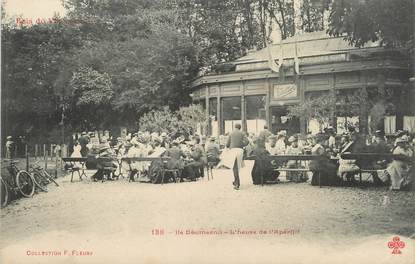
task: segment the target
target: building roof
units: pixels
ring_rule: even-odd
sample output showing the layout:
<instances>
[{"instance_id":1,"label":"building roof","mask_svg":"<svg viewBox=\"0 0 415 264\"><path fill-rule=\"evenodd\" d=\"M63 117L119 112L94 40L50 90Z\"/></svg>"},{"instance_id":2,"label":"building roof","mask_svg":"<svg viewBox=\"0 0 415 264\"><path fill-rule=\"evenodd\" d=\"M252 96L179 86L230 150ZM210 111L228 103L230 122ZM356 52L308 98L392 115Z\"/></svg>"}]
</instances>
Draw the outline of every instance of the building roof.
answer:
<instances>
[{"instance_id":1,"label":"building roof","mask_svg":"<svg viewBox=\"0 0 415 264\"><path fill-rule=\"evenodd\" d=\"M297 46L297 55L299 59L299 70L301 75L312 75L330 72L347 72L365 69L366 70L372 70L380 68L408 69L408 62L399 50L393 49L386 50L377 42L369 42L362 48L358 48L351 45L341 37L334 37L328 36L324 31L307 33L288 38L277 44L271 44L270 47L273 59L277 61L281 53L281 47L285 68L285 76L290 76L294 75L294 59ZM222 64L222 67L216 67L211 71L203 72L193 81L192 85L193 89L202 84L238 81L243 80L251 80L263 78L279 78L279 73L270 69L268 47L257 51L248 52L248 54L234 61Z\"/></svg>"},{"instance_id":2,"label":"building roof","mask_svg":"<svg viewBox=\"0 0 415 264\"><path fill-rule=\"evenodd\" d=\"M317 31L319 32L305 33L288 38L276 44L271 44L271 53L273 58L279 58L281 53L281 47L282 49L282 55L284 59L295 57L295 46L297 46L297 56L302 57L315 56L333 54L344 53L351 50L359 49L351 45L341 37L332 37L328 35L323 31ZM249 53L249 54L234 61L235 64L256 62L268 60L268 52L267 48L263 48L263 49ZM365 48L374 48L379 47L379 43L371 42L366 44Z\"/></svg>"}]
</instances>

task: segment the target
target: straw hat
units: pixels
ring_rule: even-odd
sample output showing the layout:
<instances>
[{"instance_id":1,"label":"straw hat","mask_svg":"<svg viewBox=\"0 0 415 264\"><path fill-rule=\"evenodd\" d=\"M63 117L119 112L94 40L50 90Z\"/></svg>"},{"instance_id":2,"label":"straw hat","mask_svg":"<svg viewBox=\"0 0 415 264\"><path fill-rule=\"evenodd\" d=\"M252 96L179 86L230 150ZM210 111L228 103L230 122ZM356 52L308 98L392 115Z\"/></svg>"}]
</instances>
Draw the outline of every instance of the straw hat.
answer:
<instances>
[{"instance_id":1,"label":"straw hat","mask_svg":"<svg viewBox=\"0 0 415 264\"><path fill-rule=\"evenodd\" d=\"M408 136L404 135L396 139L396 143L407 143L409 140Z\"/></svg>"},{"instance_id":2,"label":"straw hat","mask_svg":"<svg viewBox=\"0 0 415 264\"><path fill-rule=\"evenodd\" d=\"M12 138L12 136L7 136L7 140L11 140Z\"/></svg>"}]
</instances>

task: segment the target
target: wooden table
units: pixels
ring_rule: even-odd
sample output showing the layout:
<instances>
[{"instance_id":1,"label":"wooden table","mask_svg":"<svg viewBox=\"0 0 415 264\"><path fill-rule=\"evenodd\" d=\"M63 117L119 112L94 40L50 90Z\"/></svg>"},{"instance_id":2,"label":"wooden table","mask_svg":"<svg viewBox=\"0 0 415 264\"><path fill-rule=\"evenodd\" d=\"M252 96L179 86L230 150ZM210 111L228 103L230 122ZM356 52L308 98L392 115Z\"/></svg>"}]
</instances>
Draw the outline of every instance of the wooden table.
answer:
<instances>
[{"instance_id":1,"label":"wooden table","mask_svg":"<svg viewBox=\"0 0 415 264\"><path fill-rule=\"evenodd\" d=\"M415 160L414 157L408 157L404 155L399 154L385 153L344 153L340 155L342 159L344 159L367 160L373 161L380 160L392 160L394 159L398 160L402 160L410 162L412 162Z\"/></svg>"}]
</instances>

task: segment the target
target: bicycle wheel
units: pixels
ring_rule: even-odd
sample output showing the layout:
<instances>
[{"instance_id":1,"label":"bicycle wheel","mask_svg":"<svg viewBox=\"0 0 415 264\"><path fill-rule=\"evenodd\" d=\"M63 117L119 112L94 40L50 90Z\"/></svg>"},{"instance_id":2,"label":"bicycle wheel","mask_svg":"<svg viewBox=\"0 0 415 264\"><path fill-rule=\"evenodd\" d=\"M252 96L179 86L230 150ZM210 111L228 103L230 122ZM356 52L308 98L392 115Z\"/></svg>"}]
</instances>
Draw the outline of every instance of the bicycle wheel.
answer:
<instances>
[{"instance_id":1,"label":"bicycle wheel","mask_svg":"<svg viewBox=\"0 0 415 264\"><path fill-rule=\"evenodd\" d=\"M31 175L27 172L23 170L22 170L18 172L16 176L16 180L17 188L18 186L20 192L24 197L28 197L28 198L32 197L34 193L35 187L34 181Z\"/></svg>"},{"instance_id":2,"label":"bicycle wheel","mask_svg":"<svg viewBox=\"0 0 415 264\"><path fill-rule=\"evenodd\" d=\"M2 178L0 183L1 187L1 208L5 207L8 204L9 196L8 188L3 179Z\"/></svg>"},{"instance_id":3,"label":"bicycle wheel","mask_svg":"<svg viewBox=\"0 0 415 264\"><path fill-rule=\"evenodd\" d=\"M49 181L54 183L58 188L59 186L59 184L55 181L53 177L49 175L49 173L45 170L43 170L44 176L46 176Z\"/></svg>"},{"instance_id":4,"label":"bicycle wheel","mask_svg":"<svg viewBox=\"0 0 415 264\"><path fill-rule=\"evenodd\" d=\"M37 187L43 191L47 192L47 185L50 181L43 175L39 172L35 171L34 173L33 171L33 176L34 182Z\"/></svg>"}]
</instances>

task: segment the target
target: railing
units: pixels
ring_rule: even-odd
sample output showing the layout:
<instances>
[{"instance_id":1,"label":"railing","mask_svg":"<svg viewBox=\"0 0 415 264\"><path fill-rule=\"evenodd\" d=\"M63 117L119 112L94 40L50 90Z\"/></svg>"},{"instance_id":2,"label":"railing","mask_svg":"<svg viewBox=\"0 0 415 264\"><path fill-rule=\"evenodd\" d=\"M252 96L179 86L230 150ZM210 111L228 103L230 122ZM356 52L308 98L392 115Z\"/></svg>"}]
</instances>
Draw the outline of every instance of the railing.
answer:
<instances>
[{"instance_id":1,"label":"railing","mask_svg":"<svg viewBox=\"0 0 415 264\"><path fill-rule=\"evenodd\" d=\"M36 162L43 165L44 169L54 170L57 176L57 170L63 168L63 163L61 159L63 157L68 157L68 146L65 144L60 145L58 144L36 144L32 145L26 144L19 144L14 146L13 146L10 153L8 153L12 156L7 158L10 158L20 160L22 165L28 170L30 166L30 164ZM2 159L7 157L6 154L7 150L3 147L3 152Z\"/></svg>"}]
</instances>

